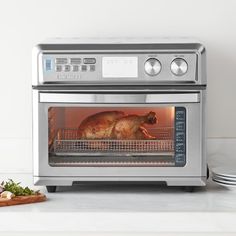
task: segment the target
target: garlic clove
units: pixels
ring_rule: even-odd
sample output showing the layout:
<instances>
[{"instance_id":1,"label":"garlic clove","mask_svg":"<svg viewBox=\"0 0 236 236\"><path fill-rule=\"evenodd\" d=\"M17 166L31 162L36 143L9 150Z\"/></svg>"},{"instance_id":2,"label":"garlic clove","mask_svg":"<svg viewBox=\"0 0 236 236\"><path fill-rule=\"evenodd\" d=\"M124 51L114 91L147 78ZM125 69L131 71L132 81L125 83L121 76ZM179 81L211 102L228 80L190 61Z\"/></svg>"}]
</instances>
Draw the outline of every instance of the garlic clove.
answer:
<instances>
[{"instance_id":1,"label":"garlic clove","mask_svg":"<svg viewBox=\"0 0 236 236\"><path fill-rule=\"evenodd\" d=\"M1 198L12 199L15 195L9 191L5 191L1 193Z\"/></svg>"}]
</instances>

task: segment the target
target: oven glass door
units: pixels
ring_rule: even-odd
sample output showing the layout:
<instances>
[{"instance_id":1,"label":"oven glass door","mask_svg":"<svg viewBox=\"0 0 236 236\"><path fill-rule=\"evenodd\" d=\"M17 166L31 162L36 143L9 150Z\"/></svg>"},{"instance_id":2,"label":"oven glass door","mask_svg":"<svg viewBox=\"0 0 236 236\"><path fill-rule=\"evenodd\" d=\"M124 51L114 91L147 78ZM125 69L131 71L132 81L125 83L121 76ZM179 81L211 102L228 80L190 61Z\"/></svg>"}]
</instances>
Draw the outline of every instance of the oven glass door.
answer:
<instances>
[{"instance_id":1,"label":"oven glass door","mask_svg":"<svg viewBox=\"0 0 236 236\"><path fill-rule=\"evenodd\" d=\"M125 94L72 94L40 93L40 101L43 106L43 112L46 112L47 126L48 133L47 137L48 165L52 167L182 167L186 165L186 159L188 132L188 112L190 112L191 120L200 106L192 105L199 102L199 94L195 93L185 94L146 94L129 95Z\"/></svg>"}]
</instances>

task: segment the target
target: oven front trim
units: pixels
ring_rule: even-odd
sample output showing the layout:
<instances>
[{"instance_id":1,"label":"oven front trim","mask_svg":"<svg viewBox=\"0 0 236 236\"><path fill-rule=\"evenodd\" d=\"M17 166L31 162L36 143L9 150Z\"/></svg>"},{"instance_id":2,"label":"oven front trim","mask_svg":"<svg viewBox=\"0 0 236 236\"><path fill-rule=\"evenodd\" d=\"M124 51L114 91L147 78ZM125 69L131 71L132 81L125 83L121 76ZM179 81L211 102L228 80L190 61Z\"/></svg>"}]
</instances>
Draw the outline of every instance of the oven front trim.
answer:
<instances>
[{"instance_id":1,"label":"oven front trim","mask_svg":"<svg viewBox=\"0 0 236 236\"><path fill-rule=\"evenodd\" d=\"M164 104L187 103L200 103L200 98L199 93L195 92L189 93L175 93L143 94L120 94L116 93L104 94L79 93L39 93L39 103L58 103L63 104L67 103L80 104L82 107L84 103L87 106L92 106L96 103L96 106L102 106L105 104L110 104L114 105L119 104L119 106L123 106L123 104L130 104L140 106L140 104Z\"/></svg>"},{"instance_id":2,"label":"oven front trim","mask_svg":"<svg viewBox=\"0 0 236 236\"><path fill-rule=\"evenodd\" d=\"M157 184L161 184L165 183L168 186L205 186L206 184L206 180L207 180L206 176L199 177L191 176L186 176L182 177L176 176L169 177L169 176L156 177L156 176L152 177L142 176L131 176L133 177L127 176L128 177L122 176L115 177L113 176L105 177L101 176L83 177L85 176L80 177L76 176L70 177L52 176L46 177L42 177L34 176L34 183L35 185L58 186L67 186L76 185L80 183L87 182L108 182L113 183L120 182L118 183L125 182L135 182L142 183L149 182Z\"/></svg>"}]
</instances>

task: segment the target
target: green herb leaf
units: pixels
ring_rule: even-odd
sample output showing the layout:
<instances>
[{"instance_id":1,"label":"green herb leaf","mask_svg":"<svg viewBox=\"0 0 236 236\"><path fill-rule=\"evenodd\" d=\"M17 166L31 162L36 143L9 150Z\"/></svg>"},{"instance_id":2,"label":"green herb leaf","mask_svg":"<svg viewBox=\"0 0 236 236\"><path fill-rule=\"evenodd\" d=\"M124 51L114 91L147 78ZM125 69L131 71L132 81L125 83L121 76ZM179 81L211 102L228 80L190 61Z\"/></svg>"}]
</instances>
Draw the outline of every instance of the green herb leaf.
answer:
<instances>
[{"instance_id":1,"label":"green herb leaf","mask_svg":"<svg viewBox=\"0 0 236 236\"><path fill-rule=\"evenodd\" d=\"M9 191L13 193L16 196L24 196L35 195L39 193L39 191L36 191L32 190L28 187L22 188L24 187L20 186L20 182L18 183L14 182L12 179L8 179L10 180L4 183L3 181L3 187L5 191Z\"/></svg>"}]
</instances>

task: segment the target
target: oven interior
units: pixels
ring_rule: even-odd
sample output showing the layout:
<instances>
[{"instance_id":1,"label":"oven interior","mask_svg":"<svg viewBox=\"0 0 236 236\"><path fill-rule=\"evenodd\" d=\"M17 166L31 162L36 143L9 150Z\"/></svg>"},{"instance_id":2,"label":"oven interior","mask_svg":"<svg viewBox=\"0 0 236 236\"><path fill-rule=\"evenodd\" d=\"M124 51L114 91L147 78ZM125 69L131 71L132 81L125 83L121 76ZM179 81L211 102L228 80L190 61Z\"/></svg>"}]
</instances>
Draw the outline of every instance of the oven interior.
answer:
<instances>
[{"instance_id":1,"label":"oven interior","mask_svg":"<svg viewBox=\"0 0 236 236\"><path fill-rule=\"evenodd\" d=\"M131 167L134 166L183 166L185 157L185 116L185 108L172 106L148 107L71 107L50 107L48 110L48 142L49 164L51 166L123 166ZM182 161L178 163L178 157L182 157Z\"/></svg>"}]
</instances>

